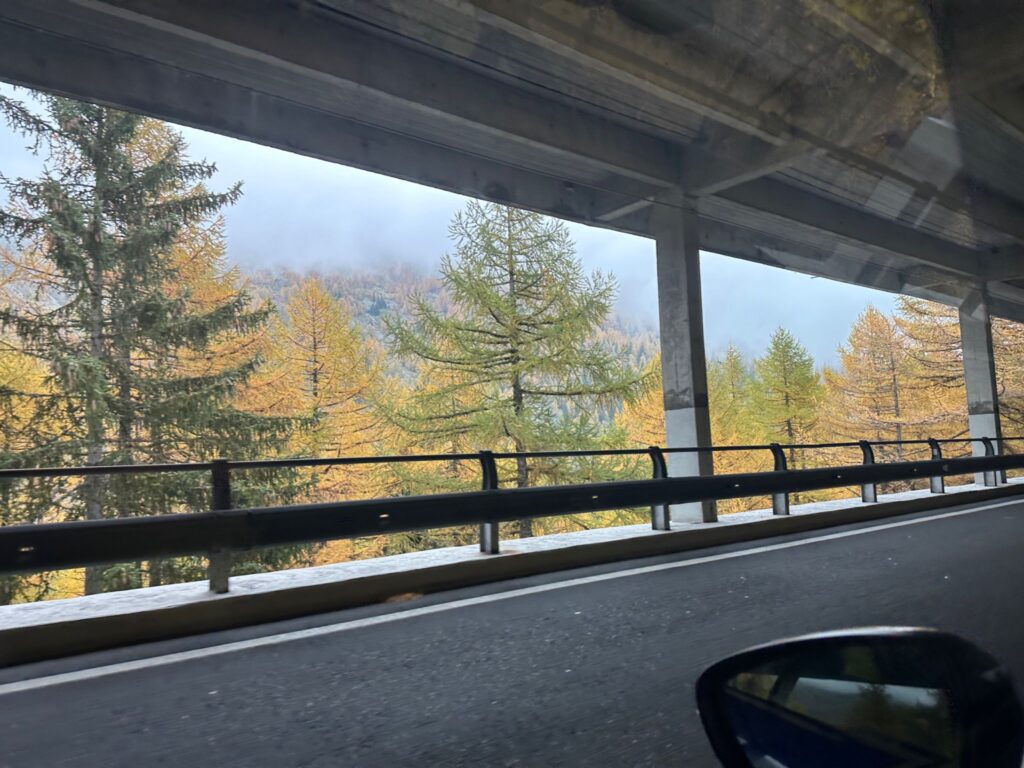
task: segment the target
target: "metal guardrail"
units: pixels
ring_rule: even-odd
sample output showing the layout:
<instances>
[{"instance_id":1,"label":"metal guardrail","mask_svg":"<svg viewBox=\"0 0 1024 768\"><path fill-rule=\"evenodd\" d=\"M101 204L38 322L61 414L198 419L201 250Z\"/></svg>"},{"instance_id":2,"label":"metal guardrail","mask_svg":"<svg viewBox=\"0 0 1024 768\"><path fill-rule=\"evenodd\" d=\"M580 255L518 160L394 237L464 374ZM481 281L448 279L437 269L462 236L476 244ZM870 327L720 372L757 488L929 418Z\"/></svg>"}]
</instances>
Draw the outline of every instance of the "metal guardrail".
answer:
<instances>
[{"instance_id":1,"label":"metal guardrail","mask_svg":"<svg viewBox=\"0 0 1024 768\"><path fill-rule=\"evenodd\" d=\"M0 573L32 572L153 558L206 554L211 591L227 592L232 553L263 547L475 524L479 525L481 552L498 554L500 522L649 506L654 530L671 529L670 506L682 503L770 495L775 515L788 514L791 493L860 485L864 502L877 501L877 484L929 477L932 493L945 493L945 476L980 473L986 486L1006 482L1005 471L1024 468L1024 455L999 455L995 439L963 439L760 445L516 453L476 453L411 456L231 461L220 459L205 463L9 469L0 470L0 480L104 474L210 471L212 511L137 518L121 518L0 527ZM475 460L481 465L481 491L244 509L231 508L231 470L455 460ZM577 458L645 455L652 461L652 479L526 488L500 488L497 460L521 458ZM769 450L774 458L774 471L695 477L669 477L666 456L675 453L748 451ZM785 451L859 447L863 457L860 465L789 470ZM929 460L876 464L874 446L920 445L929 447ZM941 445L982 443L983 456L944 459ZM1024 440L1016 436L999 442Z\"/></svg>"}]
</instances>

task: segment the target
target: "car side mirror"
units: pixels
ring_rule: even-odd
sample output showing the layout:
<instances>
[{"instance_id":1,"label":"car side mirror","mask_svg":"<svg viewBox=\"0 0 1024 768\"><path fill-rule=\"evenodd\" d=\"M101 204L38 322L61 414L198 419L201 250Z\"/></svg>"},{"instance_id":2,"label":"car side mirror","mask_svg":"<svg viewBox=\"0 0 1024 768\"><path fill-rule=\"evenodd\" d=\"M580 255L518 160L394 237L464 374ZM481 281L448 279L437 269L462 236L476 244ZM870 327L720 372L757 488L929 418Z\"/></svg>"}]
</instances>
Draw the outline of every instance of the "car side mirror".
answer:
<instances>
[{"instance_id":1,"label":"car side mirror","mask_svg":"<svg viewBox=\"0 0 1024 768\"><path fill-rule=\"evenodd\" d=\"M1020 768L1024 751L1022 711L1011 677L990 655L957 636L932 630L879 628L813 635L762 646L725 659L703 672L696 688L701 717L715 753L726 768L908 768L922 766L945 766L961 768Z\"/></svg>"}]
</instances>

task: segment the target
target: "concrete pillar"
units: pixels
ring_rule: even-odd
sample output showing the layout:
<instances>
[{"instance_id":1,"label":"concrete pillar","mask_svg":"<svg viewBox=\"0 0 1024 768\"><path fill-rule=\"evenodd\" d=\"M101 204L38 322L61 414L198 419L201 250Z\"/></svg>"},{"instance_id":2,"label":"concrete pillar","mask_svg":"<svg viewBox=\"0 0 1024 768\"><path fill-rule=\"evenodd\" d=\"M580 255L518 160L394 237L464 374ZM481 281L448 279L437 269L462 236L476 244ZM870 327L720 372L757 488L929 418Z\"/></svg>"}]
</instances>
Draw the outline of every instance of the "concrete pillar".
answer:
<instances>
[{"instance_id":1,"label":"concrete pillar","mask_svg":"<svg viewBox=\"0 0 1024 768\"><path fill-rule=\"evenodd\" d=\"M710 446L711 442L700 279L698 220L695 211L660 206L655 213L661 352L667 447ZM666 454L668 472L671 477L709 475L714 472L711 453ZM718 518L714 501L671 506L671 519L676 522L713 522Z\"/></svg>"},{"instance_id":2,"label":"concrete pillar","mask_svg":"<svg viewBox=\"0 0 1024 768\"><path fill-rule=\"evenodd\" d=\"M969 421L970 437L975 438L988 437L993 439L998 450L1000 446L1001 433L991 321L983 295L975 292L960 305L959 319ZM974 455L984 455L984 447L980 442L973 442L972 447ZM976 482L980 484L985 480L980 472L976 477Z\"/></svg>"}]
</instances>

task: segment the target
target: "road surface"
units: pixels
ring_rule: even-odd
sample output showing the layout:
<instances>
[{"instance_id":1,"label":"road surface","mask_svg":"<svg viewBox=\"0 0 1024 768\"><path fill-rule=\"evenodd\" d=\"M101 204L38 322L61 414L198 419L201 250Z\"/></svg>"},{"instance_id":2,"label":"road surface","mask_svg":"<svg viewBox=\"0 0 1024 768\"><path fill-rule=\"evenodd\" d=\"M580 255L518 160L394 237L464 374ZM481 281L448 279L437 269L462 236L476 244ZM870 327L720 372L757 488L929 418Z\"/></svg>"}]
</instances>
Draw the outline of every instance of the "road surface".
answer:
<instances>
[{"instance_id":1,"label":"road surface","mask_svg":"<svg viewBox=\"0 0 1024 768\"><path fill-rule=\"evenodd\" d=\"M695 712L692 683L703 668L721 656L759 642L808 631L872 624L924 624L962 633L986 646L1024 680L1024 502L1001 502L674 556L574 571L245 630L0 671L0 765L11 768L50 766L179 766L192 768L282 766L710 766L714 763Z\"/></svg>"}]
</instances>

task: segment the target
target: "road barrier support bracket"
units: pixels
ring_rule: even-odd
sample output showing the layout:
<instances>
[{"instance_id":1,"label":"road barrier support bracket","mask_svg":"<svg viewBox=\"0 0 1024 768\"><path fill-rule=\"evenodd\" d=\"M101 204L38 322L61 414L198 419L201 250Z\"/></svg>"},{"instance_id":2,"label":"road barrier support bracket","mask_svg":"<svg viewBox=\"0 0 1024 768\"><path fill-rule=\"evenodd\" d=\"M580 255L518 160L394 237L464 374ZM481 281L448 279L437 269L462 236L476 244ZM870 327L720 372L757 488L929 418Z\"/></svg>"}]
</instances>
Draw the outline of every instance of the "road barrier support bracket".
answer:
<instances>
[{"instance_id":1,"label":"road barrier support bracket","mask_svg":"<svg viewBox=\"0 0 1024 768\"><path fill-rule=\"evenodd\" d=\"M861 486L861 497L863 503L877 503L878 499L877 494L877 485L873 483L866 483ZM867 441L861 440L859 444L862 454L863 459L862 463L866 466L875 465L875 457L872 445Z\"/></svg>"},{"instance_id":2,"label":"road barrier support bracket","mask_svg":"<svg viewBox=\"0 0 1024 768\"><path fill-rule=\"evenodd\" d=\"M937 475L930 478L930 491L934 494L942 494L946 492L944 475ZM928 438L928 443L930 448L931 460L940 461L943 459L941 446L937 440L933 438Z\"/></svg>"},{"instance_id":3,"label":"road barrier support bracket","mask_svg":"<svg viewBox=\"0 0 1024 768\"><path fill-rule=\"evenodd\" d=\"M670 506L666 504L656 504L651 506L651 517L653 530L667 531L671 530ZM664 479L668 477L667 463L660 447L651 446L648 450L652 463L652 480Z\"/></svg>"},{"instance_id":4,"label":"road barrier support bracket","mask_svg":"<svg viewBox=\"0 0 1024 768\"><path fill-rule=\"evenodd\" d=\"M484 522L479 525L479 542L481 554L500 554L500 528L498 522ZM481 451L479 457L482 473L482 490L486 491L499 489L499 481L496 462L492 451Z\"/></svg>"},{"instance_id":5,"label":"road barrier support bracket","mask_svg":"<svg viewBox=\"0 0 1024 768\"><path fill-rule=\"evenodd\" d=\"M776 493L772 495L772 505L773 515L790 515L790 497L788 493ZM772 443L769 447L773 457L774 463L774 471L781 472L787 471L788 467L785 453L780 444L776 443Z\"/></svg>"}]
</instances>

